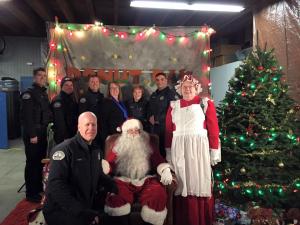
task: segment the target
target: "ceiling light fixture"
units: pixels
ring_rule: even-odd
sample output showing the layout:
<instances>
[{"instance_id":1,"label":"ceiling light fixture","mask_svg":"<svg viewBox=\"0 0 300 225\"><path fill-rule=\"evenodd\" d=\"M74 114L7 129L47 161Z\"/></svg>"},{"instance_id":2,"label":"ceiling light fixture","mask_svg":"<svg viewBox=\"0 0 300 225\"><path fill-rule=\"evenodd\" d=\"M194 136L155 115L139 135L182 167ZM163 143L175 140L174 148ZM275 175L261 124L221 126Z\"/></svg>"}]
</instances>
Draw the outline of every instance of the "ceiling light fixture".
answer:
<instances>
[{"instance_id":1,"label":"ceiling light fixture","mask_svg":"<svg viewBox=\"0 0 300 225\"><path fill-rule=\"evenodd\" d=\"M203 11L207 11L228 12L240 12L245 9L244 8L243 6L237 5L224 4L204 3L195 3L189 4L185 2L165 1L146 1L132 0L130 4L131 7L147 8L162 9L186 10Z\"/></svg>"}]
</instances>

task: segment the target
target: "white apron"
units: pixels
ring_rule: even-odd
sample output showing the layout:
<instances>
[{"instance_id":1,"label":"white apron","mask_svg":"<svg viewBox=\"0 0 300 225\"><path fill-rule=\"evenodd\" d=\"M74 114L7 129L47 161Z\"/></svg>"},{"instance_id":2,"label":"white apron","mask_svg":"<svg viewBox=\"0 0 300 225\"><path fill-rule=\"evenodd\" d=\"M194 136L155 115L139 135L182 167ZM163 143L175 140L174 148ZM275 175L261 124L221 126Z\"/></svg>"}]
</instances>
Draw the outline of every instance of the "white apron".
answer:
<instances>
[{"instance_id":1,"label":"white apron","mask_svg":"<svg viewBox=\"0 0 300 225\"><path fill-rule=\"evenodd\" d=\"M194 104L188 107L180 108L180 100L172 102L172 121L176 126L176 131L173 132L173 136L171 150L171 156L172 164L178 181L178 185L175 194L185 197L189 195L200 197L211 197L211 169L210 160L209 143L207 135L207 130L203 128L204 124L205 116L201 107L200 104Z\"/></svg>"}]
</instances>

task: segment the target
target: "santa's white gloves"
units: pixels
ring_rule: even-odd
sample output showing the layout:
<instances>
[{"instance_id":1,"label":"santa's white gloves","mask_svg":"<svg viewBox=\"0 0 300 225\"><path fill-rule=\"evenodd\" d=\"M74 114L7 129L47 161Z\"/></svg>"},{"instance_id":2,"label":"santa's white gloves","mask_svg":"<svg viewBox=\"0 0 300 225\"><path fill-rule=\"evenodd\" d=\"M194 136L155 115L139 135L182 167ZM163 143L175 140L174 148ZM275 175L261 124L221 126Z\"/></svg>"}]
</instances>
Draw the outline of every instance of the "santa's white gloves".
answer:
<instances>
[{"instance_id":1,"label":"santa's white gloves","mask_svg":"<svg viewBox=\"0 0 300 225\"><path fill-rule=\"evenodd\" d=\"M160 182L164 185L170 185L172 182L172 178L173 180L172 175L170 169L171 168L165 168L162 172Z\"/></svg>"},{"instance_id":2,"label":"santa's white gloves","mask_svg":"<svg viewBox=\"0 0 300 225\"><path fill-rule=\"evenodd\" d=\"M104 174L108 174L110 171L110 166L107 160L102 159L101 163L102 165L103 172Z\"/></svg>"},{"instance_id":3,"label":"santa's white gloves","mask_svg":"<svg viewBox=\"0 0 300 225\"><path fill-rule=\"evenodd\" d=\"M164 185L168 185L172 183L172 179L173 179L170 168L170 164L166 163L163 163L159 164L157 168L157 172L161 177L160 182Z\"/></svg>"},{"instance_id":4,"label":"santa's white gloves","mask_svg":"<svg viewBox=\"0 0 300 225\"><path fill-rule=\"evenodd\" d=\"M210 161L212 166L216 165L217 163L221 162L221 151L218 149L219 150L215 149L211 149L210 152Z\"/></svg>"}]
</instances>

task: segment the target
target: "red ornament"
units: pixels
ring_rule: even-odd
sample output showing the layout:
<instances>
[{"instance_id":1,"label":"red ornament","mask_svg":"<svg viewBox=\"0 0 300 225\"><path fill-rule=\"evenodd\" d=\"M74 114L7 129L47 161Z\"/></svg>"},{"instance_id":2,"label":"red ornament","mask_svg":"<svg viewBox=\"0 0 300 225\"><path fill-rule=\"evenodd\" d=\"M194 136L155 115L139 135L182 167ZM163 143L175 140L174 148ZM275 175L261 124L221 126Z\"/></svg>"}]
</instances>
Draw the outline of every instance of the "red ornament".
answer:
<instances>
[{"instance_id":1,"label":"red ornament","mask_svg":"<svg viewBox=\"0 0 300 225\"><path fill-rule=\"evenodd\" d=\"M243 97L246 96L247 93L246 92L242 92L242 95Z\"/></svg>"},{"instance_id":2,"label":"red ornament","mask_svg":"<svg viewBox=\"0 0 300 225\"><path fill-rule=\"evenodd\" d=\"M277 69L277 67L273 66L271 68L272 71L276 71Z\"/></svg>"},{"instance_id":3,"label":"red ornament","mask_svg":"<svg viewBox=\"0 0 300 225\"><path fill-rule=\"evenodd\" d=\"M260 71L264 70L264 67L263 66L259 66L256 68Z\"/></svg>"}]
</instances>

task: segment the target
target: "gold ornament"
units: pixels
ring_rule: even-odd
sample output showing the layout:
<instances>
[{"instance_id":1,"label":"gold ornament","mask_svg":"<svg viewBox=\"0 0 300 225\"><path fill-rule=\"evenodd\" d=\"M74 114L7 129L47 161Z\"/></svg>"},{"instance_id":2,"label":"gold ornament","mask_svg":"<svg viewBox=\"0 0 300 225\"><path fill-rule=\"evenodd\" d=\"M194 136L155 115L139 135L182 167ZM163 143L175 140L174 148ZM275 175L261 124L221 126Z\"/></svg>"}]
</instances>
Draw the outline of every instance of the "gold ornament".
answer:
<instances>
[{"instance_id":1,"label":"gold ornament","mask_svg":"<svg viewBox=\"0 0 300 225\"><path fill-rule=\"evenodd\" d=\"M240 171L242 174L246 173L246 170L243 166L240 170Z\"/></svg>"},{"instance_id":2,"label":"gold ornament","mask_svg":"<svg viewBox=\"0 0 300 225\"><path fill-rule=\"evenodd\" d=\"M272 97L272 94L269 94L267 99L265 100L270 102L274 105L276 105L275 101Z\"/></svg>"},{"instance_id":3,"label":"gold ornament","mask_svg":"<svg viewBox=\"0 0 300 225\"><path fill-rule=\"evenodd\" d=\"M131 55L129 55L129 59L132 59L134 57Z\"/></svg>"},{"instance_id":4,"label":"gold ornament","mask_svg":"<svg viewBox=\"0 0 300 225\"><path fill-rule=\"evenodd\" d=\"M227 175L231 174L231 169L229 168L227 169L225 169L225 175Z\"/></svg>"},{"instance_id":5,"label":"gold ornament","mask_svg":"<svg viewBox=\"0 0 300 225\"><path fill-rule=\"evenodd\" d=\"M284 166L284 164L285 163L281 162L277 165L281 168L285 167Z\"/></svg>"},{"instance_id":6,"label":"gold ornament","mask_svg":"<svg viewBox=\"0 0 300 225\"><path fill-rule=\"evenodd\" d=\"M85 56L81 56L81 60L85 61L84 60L87 58Z\"/></svg>"}]
</instances>

